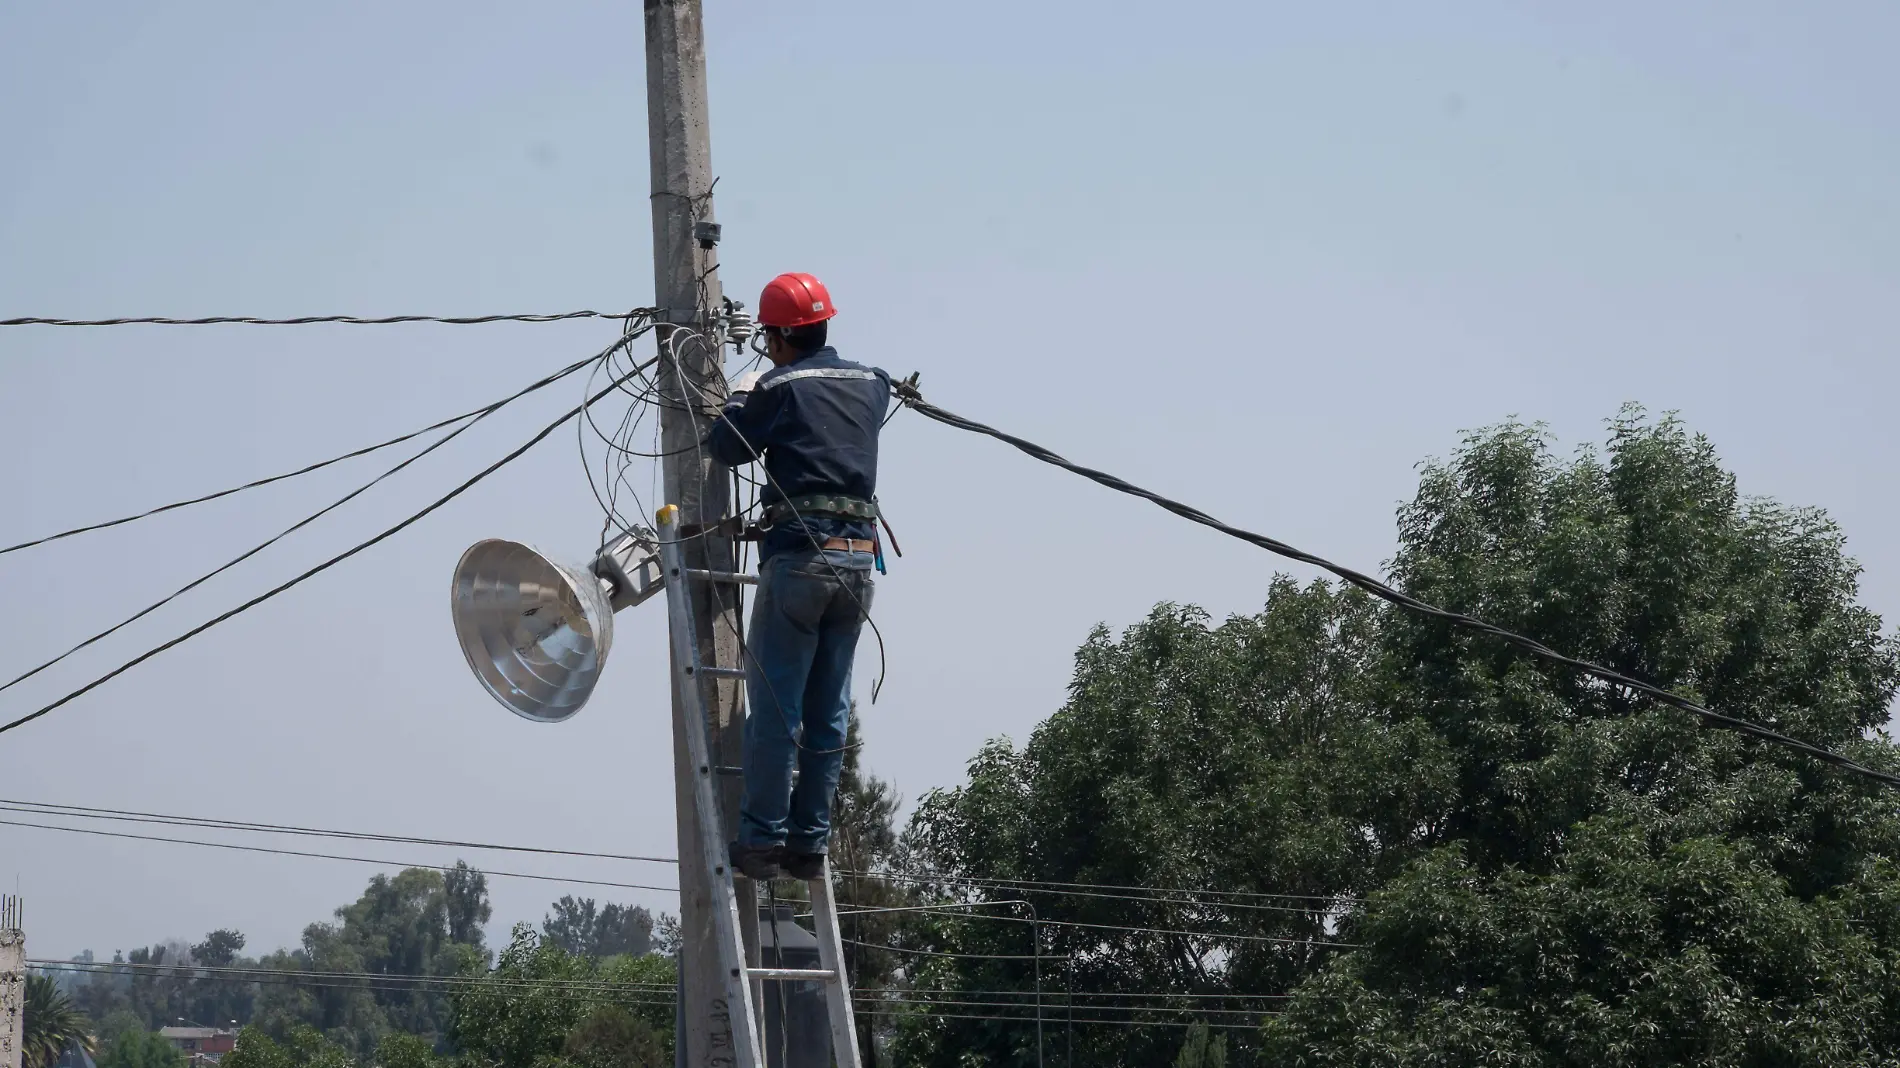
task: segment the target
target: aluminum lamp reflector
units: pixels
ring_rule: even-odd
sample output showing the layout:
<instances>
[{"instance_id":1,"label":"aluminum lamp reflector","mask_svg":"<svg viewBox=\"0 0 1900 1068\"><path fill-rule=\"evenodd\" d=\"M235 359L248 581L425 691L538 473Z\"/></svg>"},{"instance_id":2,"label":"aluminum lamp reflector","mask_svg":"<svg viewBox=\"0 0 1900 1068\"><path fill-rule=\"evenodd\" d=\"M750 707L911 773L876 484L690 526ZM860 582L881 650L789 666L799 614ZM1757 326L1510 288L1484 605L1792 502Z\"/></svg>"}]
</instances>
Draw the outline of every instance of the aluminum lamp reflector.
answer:
<instances>
[{"instance_id":1,"label":"aluminum lamp reflector","mask_svg":"<svg viewBox=\"0 0 1900 1068\"><path fill-rule=\"evenodd\" d=\"M458 640L472 670L485 688L514 713L534 722L559 722L575 714L590 698L611 645L614 584L585 568L558 563L533 548L517 542L491 539L479 542L464 553L456 568L452 593L452 613Z\"/></svg>"}]
</instances>

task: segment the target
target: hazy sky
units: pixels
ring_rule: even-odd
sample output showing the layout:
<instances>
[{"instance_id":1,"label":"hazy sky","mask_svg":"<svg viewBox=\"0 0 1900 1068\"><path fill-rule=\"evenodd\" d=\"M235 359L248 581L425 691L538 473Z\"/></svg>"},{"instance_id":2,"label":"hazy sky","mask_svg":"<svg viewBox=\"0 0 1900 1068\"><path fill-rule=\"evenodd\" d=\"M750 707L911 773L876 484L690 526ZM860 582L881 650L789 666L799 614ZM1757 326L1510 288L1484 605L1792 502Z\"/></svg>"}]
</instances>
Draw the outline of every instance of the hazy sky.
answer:
<instances>
[{"instance_id":1,"label":"hazy sky","mask_svg":"<svg viewBox=\"0 0 1900 1068\"><path fill-rule=\"evenodd\" d=\"M930 398L1344 563L1374 568L1393 551L1393 508L1413 490L1416 464L1504 416L1545 421L1563 450L1595 439L1623 401L1674 411L1712 437L1748 492L1826 508L1846 526L1872 608L1900 617L1894 343L1900 330L1900 70L1890 61L1900 10L1890 3L1330 4L709 3L707 23L724 281L744 300L781 269L817 272L842 308L833 336L844 355L922 377ZM652 300L639 4L206 4L0 5L0 315L441 314L629 308ZM498 535L584 555L601 525L567 433L402 536L0 740L0 797L670 856L674 844L660 609L623 615L603 686L578 718L547 728L509 716L470 677L448 623L450 569L467 543ZM604 345L612 325L0 330L0 545L274 473L471 409ZM980 440L905 414L887 432L881 493L907 553L878 590L890 681L866 717L867 763L910 798L953 782L985 737L1026 734L1062 701L1073 650L1096 622L1123 627L1163 598L1250 612L1283 562ZM270 950L357 894L373 867L0 827L0 882L26 894L32 954L102 953L233 925ZM381 456L229 500L0 559L0 668L10 677L253 544L395 461ZM0 697L8 719L385 526L513 447L578 397L579 384L538 396L137 627ZM569 890L670 910L669 896L495 878L492 941ZM670 868L469 856L503 870L672 885ZM453 861L453 850L362 847L392 861Z\"/></svg>"}]
</instances>

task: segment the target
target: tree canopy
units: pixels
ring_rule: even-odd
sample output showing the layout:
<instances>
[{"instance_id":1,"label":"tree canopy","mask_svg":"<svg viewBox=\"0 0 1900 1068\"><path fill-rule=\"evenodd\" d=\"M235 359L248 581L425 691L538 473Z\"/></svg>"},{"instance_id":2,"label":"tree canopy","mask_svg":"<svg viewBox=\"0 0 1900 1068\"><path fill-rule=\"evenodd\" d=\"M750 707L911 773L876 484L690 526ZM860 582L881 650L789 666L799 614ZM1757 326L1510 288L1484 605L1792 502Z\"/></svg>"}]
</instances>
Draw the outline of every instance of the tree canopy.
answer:
<instances>
[{"instance_id":1,"label":"tree canopy","mask_svg":"<svg viewBox=\"0 0 1900 1068\"><path fill-rule=\"evenodd\" d=\"M369 1063L388 1068L437 1068L474 1057L482 1064L507 1063L489 1055L517 1047L582 1068L637 1068L670 1051L672 1008L656 1013L653 1003L671 998L673 963L649 953L654 920L644 908L564 898L553 907L591 916L586 944L573 953L520 927L492 970L481 927L491 915L485 875L460 862L449 870L413 869L372 877L357 900L334 911L334 921L309 924L298 947L248 958L244 934L219 928L194 945L174 940L116 955L109 966L63 974L76 999L102 1021L104 1068L170 1068L183 1059L155 1030L182 1020L210 1027L243 1026L238 1050L225 1068L338 1068ZM35 976L34 982L54 991L53 980Z\"/></svg>"},{"instance_id":2,"label":"tree canopy","mask_svg":"<svg viewBox=\"0 0 1900 1068\"><path fill-rule=\"evenodd\" d=\"M138 1029L129 1029L116 1034L106 1045L98 1061L99 1068L187 1068L186 1056L176 1047L157 1033Z\"/></svg>"},{"instance_id":3,"label":"tree canopy","mask_svg":"<svg viewBox=\"0 0 1900 1068\"><path fill-rule=\"evenodd\" d=\"M958 899L1030 898L1038 913L1049 1055L1069 1041L1065 995L1072 982L1076 1063L1155 1065L1186 1055L1183 1024L1202 1023L1228 1036L1227 1060L1239 1065L1823 1065L1887 1063L1900 1028L1900 794L1472 635L1329 584L1274 580L1262 611L1213 624L1199 609L1165 604L1118 636L1099 629L1079 651L1068 701L1020 747L993 741L972 760L966 785L926 796L906 832L913 863ZM1407 591L1890 771L1900 765L1883 726L1900 676L1896 642L1856 599L1857 571L1838 528L1821 512L1743 497L1707 440L1631 408L1610 423L1607 446L1560 458L1540 429L1513 423L1470 435L1453 458L1424 467L1417 496L1400 511L1393 579ZM943 918L907 931L915 950L985 957L920 956L916 979L944 990L1032 991L1032 937L1017 923ZM898 1041L904 1064L1035 1063L1035 1024L1020 995L985 1020L908 1017ZM1009 880L1168 888L1082 893Z\"/></svg>"},{"instance_id":4,"label":"tree canopy","mask_svg":"<svg viewBox=\"0 0 1900 1068\"><path fill-rule=\"evenodd\" d=\"M93 1047L89 1020L74 1008L66 995L49 976L30 974L26 977L22 1009L20 1054L24 1068L48 1068L69 1048L78 1047L90 1052Z\"/></svg>"},{"instance_id":5,"label":"tree canopy","mask_svg":"<svg viewBox=\"0 0 1900 1068\"><path fill-rule=\"evenodd\" d=\"M543 936L570 953L584 956L603 957L627 954L639 956L654 950L654 920L647 908L610 903L600 908L592 898L577 899L570 895L553 903L551 912L544 920L542 927Z\"/></svg>"}]
</instances>

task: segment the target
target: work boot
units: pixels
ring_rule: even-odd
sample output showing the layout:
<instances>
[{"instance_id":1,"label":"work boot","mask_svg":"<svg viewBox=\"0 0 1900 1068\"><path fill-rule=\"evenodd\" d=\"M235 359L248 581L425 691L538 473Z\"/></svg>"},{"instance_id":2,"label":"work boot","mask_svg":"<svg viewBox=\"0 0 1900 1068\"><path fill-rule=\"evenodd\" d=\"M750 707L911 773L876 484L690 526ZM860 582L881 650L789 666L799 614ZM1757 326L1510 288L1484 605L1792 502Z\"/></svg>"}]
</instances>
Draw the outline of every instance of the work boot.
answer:
<instances>
[{"instance_id":1,"label":"work boot","mask_svg":"<svg viewBox=\"0 0 1900 1068\"><path fill-rule=\"evenodd\" d=\"M779 878L781 872L780 864L784 851L781 845L747 846L733 842L729 843L728 856L731 867L748 878L763 881Z\"/></svg>"},{"instance_id":2,"label":"work boot","mask_svg":"<svg viewBox=\"0 0 1900 1068\"><path fill-rule=\"evenodd\" d=\"M794 852L787 850L783 855L780 861L786 876L805 881L815 880L822 876L827 854Z\"/></svg>"}]
</instances>

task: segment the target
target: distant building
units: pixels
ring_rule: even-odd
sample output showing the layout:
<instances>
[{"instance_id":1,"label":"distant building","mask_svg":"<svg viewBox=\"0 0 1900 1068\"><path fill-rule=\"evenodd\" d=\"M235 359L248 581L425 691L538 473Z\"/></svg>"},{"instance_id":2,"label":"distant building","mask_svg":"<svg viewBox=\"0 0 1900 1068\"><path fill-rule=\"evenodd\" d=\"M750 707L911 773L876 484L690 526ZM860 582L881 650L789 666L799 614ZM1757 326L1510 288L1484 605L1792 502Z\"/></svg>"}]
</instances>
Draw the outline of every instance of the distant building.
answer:
<instances>
[{"instance_id":1,"label":"distant building","mask_svg":"<svg viewBox=\"0 0 1900 1068\"><path fill-rule=\"evenodd\" d=\"M214 1065L225 1055L235 1049L237 1030L219 1028L168 1026L160 1029L159 1034L187 1056L193 1066Z\"/></svg>"}]
</instances>

